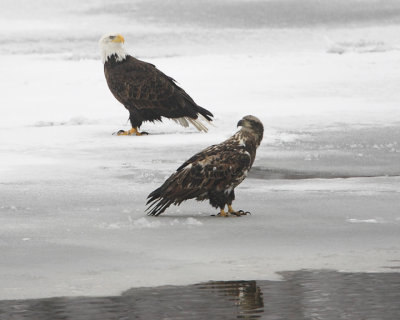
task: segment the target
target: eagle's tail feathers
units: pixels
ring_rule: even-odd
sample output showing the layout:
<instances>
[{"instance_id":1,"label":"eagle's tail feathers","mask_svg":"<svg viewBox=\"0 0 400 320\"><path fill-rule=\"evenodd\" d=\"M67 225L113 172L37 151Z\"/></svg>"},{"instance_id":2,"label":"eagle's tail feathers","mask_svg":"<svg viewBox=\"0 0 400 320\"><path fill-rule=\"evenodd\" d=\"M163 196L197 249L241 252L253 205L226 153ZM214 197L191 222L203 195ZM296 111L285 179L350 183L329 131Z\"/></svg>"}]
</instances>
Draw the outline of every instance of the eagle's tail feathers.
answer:
<instances>
[{"instance_id":1,"label":"eagle's tail feathers","mask_svg":"<svg viewBox=\"0 0 400 320\"><path fill-rule=\"evenodd\" d=\"M164 212L164 211L174 202L170 200L165 198L159 198L155 199L151 199L148 201L155 201L145 210L148 211L147 215L156 216L157 216Z\"/></svg>"},{"instance_id":2,"label":"eagle's tail feathers","mask_svg":"<svg viewBox=\"0 0 400 320\"><path fill-rule=\"evenodd\" d=\"M147 211L148 211L147 215L157 216L159 215L167 209L167 208L174 202L164 197L163 196L164 189L163 186L162 186L150 193L148 197L147 196L148 201L147 201L146 205L149 205L146 210Z\"/></svg>"},{"instance_id":3,"label":"eagle's tail feathers","mask_svg":"<svg viewBox=\"0 0 400 320\"><path fill-rule=\"evenodd\" d=\"M197 106L197 112L205 118L206 120L211 121L212 121L212 117L214 117L212 113L206 109L199 106Z\"/></svg>"},{"instance_id":4,"label":"eagle's tail feathers","mask_svg":"<svg viewBox=\"0 0 400 320\"><path fill-rule=\"evenodd\" d=\"M188 127L189 125L189 124L186 118L184 117L180 117L182 118L175 118L171 119L173 120L177 123L183 126L184 127Z\"/></svg>"},{"instance_id":5,"label":"eagle's tail feathers","mask_svg":"<svg viewBox=\"0 0 400 320\"><path fill-rule=\"evenodd\" d=\"M208 130L207 126L201 121L203 121L207 123L208 124L212 124L211 121L204 117L203 115L199 114L197 119L195 119L188 117L173 118L172 120L181 125L184 127L188 127L190 122L190 124L191 124L199 131L207 132Z\"/></svg>"},{"instance_id":6,"label":"eagle's tail feathers","mask_svg":"<svg viewBox=\"0 0 400 320\"><path fill-rule=\"evenodd\" d=\"M208 128L201 122L199 118L197 119L187 118L192 125L199 131L208 132Z\"/></svg>"}]
</instances>

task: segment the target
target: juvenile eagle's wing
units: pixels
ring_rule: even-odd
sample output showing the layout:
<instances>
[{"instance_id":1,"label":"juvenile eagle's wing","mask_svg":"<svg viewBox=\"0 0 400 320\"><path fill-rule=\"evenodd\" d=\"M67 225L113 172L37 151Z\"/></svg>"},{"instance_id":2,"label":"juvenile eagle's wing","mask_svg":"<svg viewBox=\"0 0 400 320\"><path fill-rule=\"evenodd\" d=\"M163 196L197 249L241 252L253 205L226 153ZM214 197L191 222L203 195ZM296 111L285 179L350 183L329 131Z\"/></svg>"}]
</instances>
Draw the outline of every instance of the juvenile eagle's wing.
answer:
<instances>
[{"instance_id":1,"label":"juvenile eagle's wing","mask_svg":"<svg viewBox=\"0 0 400 320\"><path fill-rule=\"evenodd\" d=\"M138 110L152 110L151 114L159 118L163 116L170 118L174 118L186 116L193 118L197 118L197 113L201 113L206 119L211 120L212 114L205 109L197 105L191 97L181 88L176 84L174 79L166 75L151 64L137 59L128 55L126 61L105 69L105 75L110 89L115 97L124 105L128 108L133 107Z\"/></svg>"},{"instance_id":2,"label":"juvenile eagle's wing","mask_svg":"<svg viewBox=\"0 0 400 320\"><path fill-rule=\"evenodd\" d=\"M228 144L218 144L210 147L195 155L178 168L176 172L167 179L162 186L154 191L149 195L147 204L150 204L147 210L149 215L158 215L165 211L171 204L179 204L185 200L195 198L202 200L207 196L209 191L215 190L219 192L236 186L244 179L245 175L251 164L251 158L249 153L244 150L244 148L234 147Z\"/></svg>"}]
</instances>

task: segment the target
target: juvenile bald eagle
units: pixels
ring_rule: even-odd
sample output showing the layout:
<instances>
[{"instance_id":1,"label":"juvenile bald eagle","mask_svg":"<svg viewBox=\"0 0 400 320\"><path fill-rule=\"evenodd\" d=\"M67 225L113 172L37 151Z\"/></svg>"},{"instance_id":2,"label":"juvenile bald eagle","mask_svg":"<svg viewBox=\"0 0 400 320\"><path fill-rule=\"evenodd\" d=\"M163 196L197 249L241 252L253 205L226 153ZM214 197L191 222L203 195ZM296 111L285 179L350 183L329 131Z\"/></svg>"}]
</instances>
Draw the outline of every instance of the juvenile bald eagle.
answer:
<instances>
[{"instance_id":1,"label":"juvenile bald eagle","mask_svg":"<svg viewBox=\"0 0 400 320\"><path fill-rule=\"evenodd\" d=\"M235 198L234 189L244 180L253 164L256 154L256 150L260 144L263 137L263 126L260 120L254 116L249 115L242 118L237 125L243 127L227 140L219 144L210 146L192 157L184 163L165 181L163 185L151 193L148 197L147 205L150 205L146 210L148 214L157 216L162 213L172 204L178 205L186 200L195 198L196 200L201 201L208 199L212 206L220 209L219 216L238 215L243 214L243 211L236 211L231 207L232 203ZM228 205L228 213L224 212L225 205Z\"/></svg>"},{"instance_id":2,"label":"juvenile bald eagle","mask_svg":"<svg viewBox=\"0 0 400 320\"><path fill-rule=\"evenodd\" d=\"M153 65L149 63L139 60L127 54L123 47L124 39L120 34L107 34L100 38L99 44L104 65L104 71L108 86L112 93L119 102L122 103L129 112L129 118L132 126L131 130L127 131L119 130L118 135L142 135L138 130L144 121L161 121L163 117L169 118L187 128L191 124L200 131L207 132L207 128L200 120L207 122L212 121L212 113L196 104L192 98L180 87L176 83L174 79L164 74Z\"/></svg>"}]
</instances>

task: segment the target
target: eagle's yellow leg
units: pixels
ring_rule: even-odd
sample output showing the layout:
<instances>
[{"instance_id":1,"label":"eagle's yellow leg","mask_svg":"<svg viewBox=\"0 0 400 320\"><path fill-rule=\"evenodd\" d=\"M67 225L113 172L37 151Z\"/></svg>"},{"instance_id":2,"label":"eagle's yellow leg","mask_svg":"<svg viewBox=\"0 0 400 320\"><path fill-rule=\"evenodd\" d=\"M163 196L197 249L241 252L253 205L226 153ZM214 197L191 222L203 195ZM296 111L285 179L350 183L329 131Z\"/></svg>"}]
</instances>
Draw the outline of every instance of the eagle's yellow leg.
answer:
<instances>
[{"instance_id":1,"label":"eagle's yellow leg","mask_svg":"<svg viewBox=\"0 0 400 320\"><path fill-rule=\"evenodd\" d=\"M121 130L116 134L119 135L134 135L139 136L148 134L146 133L140 133L137 129L136 127L132 127L130 130L126 131Z\"/></svg>"}]
</instances>

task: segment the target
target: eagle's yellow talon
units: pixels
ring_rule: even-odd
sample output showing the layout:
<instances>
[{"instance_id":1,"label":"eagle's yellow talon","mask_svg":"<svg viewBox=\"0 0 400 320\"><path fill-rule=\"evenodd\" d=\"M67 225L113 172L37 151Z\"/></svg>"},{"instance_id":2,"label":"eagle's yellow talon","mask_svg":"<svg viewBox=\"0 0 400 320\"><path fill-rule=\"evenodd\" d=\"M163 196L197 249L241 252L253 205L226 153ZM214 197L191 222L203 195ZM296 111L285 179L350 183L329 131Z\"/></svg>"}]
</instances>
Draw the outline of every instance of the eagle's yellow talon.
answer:
<instances>
[{"instance_id":1,"label":"eagle's yellow talon","mask_svg":"<svg viewBox=\"0 0 400 320\"><path fill-rule=\"evenodd\" d=\"M119 136L123 135L127 135L127 132L123 130L119 130L118 132L113 133L113 135L118 135Z\"/></svg>"},{"instance_id":2,"label":"eagle's yellow talon","mask_svg":"<svg viewBox=\"0 0 400 320\"><path fill-rule=\"evenodd\" d=\"M146 132L140 132L136 129L138 128L133 128L127 131L121 130L120 130L116 133L118 136L125 135L130 135L128 136L134 135L139 136L144 135L148 135L148 133Z\"/></svg>"}]
</instances>

